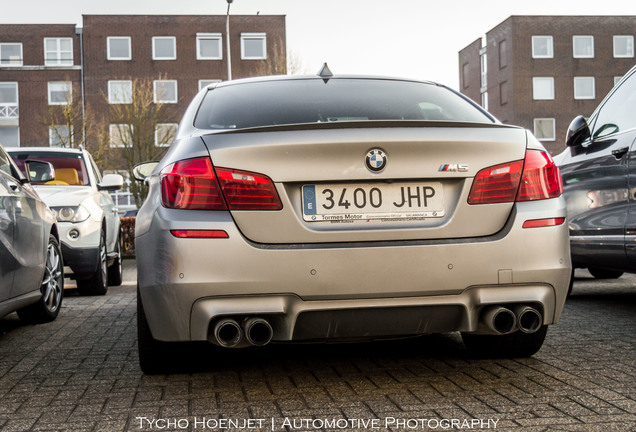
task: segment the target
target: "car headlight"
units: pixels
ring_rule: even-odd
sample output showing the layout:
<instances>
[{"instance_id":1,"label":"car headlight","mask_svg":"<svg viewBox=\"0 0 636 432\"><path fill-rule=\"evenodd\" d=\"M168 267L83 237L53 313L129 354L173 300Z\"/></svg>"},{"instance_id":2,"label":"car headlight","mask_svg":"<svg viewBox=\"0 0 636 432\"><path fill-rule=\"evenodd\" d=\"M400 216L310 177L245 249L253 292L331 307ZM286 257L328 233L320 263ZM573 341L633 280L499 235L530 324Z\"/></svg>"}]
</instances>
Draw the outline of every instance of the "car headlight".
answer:
<instances>
[{"instance_id":1,"label":"car headlight","mask_svg":"<svg viewBox=\"0 0 636 432\"><path fill-rule=\"evenodd\" d=\"M81 205L80 206L54 207L51 209L54 213L58 222L81 222L87 219L90 215L89 211Z\"/></svg>"}]
</instances>

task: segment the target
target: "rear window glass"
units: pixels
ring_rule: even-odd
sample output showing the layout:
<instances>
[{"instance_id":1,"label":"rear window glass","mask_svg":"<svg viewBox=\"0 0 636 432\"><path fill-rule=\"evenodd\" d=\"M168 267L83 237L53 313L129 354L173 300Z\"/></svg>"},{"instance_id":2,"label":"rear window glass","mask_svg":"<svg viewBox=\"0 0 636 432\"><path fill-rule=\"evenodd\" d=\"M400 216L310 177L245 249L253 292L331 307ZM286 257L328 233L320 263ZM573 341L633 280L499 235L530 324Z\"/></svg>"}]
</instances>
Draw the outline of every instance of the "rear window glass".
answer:
<instances>
[{"instance_id":1,"label":"rear window glass","mask_svg":"<svg viewBox=\"0 0 636 432\"><path fill-rule=\"evenodd\" d=\"M326 83L320 79L307 79L246 83L215 88L208 91L195 119L195 127L206 129L239 129L255 127L296 124L362 121L436 121L493 123L492 119L470 103L450 90L432 84L406 81L373 79L341 79L333 78Z\"/></svg>"},{"instance_id":2,"label":"rear window glass","mask_svg":"<svg viewBox=\"0 0 636 432\"><path fill-rule=\"evenodd\" d=\"M50 162L53 166L55 170L55 180L44 182L38 182L39 176L43 174L35 171L31 172L30 175L33 184L56 185L89 185L89 178L82 155L78 154L71 154L39 152L10 152L12 157L21 171L26 175L25 168L25 162L28 160L33 160Z\"/></svg>"}]
</instances>

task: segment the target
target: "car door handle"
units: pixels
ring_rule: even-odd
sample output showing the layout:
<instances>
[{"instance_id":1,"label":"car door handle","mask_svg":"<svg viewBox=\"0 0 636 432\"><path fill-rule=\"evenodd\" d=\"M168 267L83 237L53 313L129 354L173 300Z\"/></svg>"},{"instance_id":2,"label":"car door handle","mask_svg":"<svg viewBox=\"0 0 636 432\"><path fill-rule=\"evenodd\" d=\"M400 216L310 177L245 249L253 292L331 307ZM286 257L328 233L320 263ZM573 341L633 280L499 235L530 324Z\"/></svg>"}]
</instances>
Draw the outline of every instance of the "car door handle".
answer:
<instances>
[{"instance_id":1,"label":"car door handle","mask_svg":"<svg viewBox=\"0 0 636 432\"><path fill-rule=\"evenodd\" d=\"M629 149L629 147L624 147L612 151L612 155L617 159L619 159L627 153Z\"/></svg>"}]
</instances>

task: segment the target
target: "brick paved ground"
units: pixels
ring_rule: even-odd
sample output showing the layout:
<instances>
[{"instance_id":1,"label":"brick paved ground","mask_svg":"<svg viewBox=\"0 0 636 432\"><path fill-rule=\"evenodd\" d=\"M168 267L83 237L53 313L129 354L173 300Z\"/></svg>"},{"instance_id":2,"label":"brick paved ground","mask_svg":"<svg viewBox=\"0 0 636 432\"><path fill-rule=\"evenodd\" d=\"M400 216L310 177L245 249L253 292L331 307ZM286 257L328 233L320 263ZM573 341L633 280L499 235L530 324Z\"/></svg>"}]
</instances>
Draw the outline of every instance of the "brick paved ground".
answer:
<instances>
[{"instance_id":1,"label":"brick paved ground","mask_svg":"<svg viewBox=\"0 0 636 432\"><path fill-rule=\"evenodd\" d=\"M168 376L143 376L137 364L134 268L127 268L127 285L110 289L106 297L82 297L69 293L60 316L54 323L36 326L23 325L14 313L0 319L0 431L83 431L220 430L219 418L237 421L228 430L285 430L311 431L326 430L325 421L333 421L332 430L450 430L443 419L456 420L453 430L486 430L490 419L490 429L504 431L636 431L636 276L625 276L616 281L601 283L578 271L573 295L568 301L560 324L551 328L544 348L533 358L495 361L470 358L457 335L441 335L390 343L316 346L276 346L246 351L224 351L224 360L215 368L210 366L217 352L199 348L183 351L195 365L192 370ZM473 420L484 420L484 425L465 423ZM423 425L419 419L432 419Z\"/></svg>"}]
</instances>

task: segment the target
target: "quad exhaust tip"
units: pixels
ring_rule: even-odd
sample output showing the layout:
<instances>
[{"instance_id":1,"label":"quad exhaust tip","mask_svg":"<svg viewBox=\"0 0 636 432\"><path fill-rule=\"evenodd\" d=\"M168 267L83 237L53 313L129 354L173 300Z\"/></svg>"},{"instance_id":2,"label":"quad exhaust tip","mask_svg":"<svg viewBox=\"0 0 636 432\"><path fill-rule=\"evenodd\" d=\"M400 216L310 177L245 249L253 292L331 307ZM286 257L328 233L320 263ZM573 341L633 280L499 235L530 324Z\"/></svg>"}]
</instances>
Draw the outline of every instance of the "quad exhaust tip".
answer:
<instances>
[{"instance_id":1,"label":"quad exhaust tip","mask_svg":"<svg viewBox=\"0 0 636 432\"><path fill-rule=\"evenodd\" d=\"M244 329L247 341L254 346L263 346L268 344L272 340L273 334L273 330L270 324L265 320L261 318L248 318L244 324Z\"/></svg>"},{"instance_id":2,"label":"quad exhaust tip","mask_svg":"<svg viewBox=\"0 0 636 432\"><path fill-rule=\"evenodd\" d=\"M241 326L233 319L221 319L216 325L214 329L214 336L217 343L222 346L227 348L236 347L241 341L243 334Z\"/></svg>"},{"instance_id":3,"label":"quad exhaust tip","mask_svg":"<svg viewBox=\"0 0 636 432\"><path fill-rule=\"evenodd\" d=\"M532 307L526 306L517 306L514 311L515 311L517 317L518 325L519 330L525 333L534 333L540 329L542 325L543 321L543 317L539 311Z\"/></svg>"},{"instance_id":4,"label":"quad exhaust tip","mask_svg":"<svg viewBox=\"0 0 636 432\"><path fill-rule=\"evenodd\" d=\"M510 308L502 306L492 306L485 309L481 316L481 321L491 332L499 334L506 334L511 333L517 330L529 334L537 332L541 327L543 323L543 318L541 313L536 309L530 306L524 305L517 305Z\"/></svg>"},{"instance_id":5,"label":"quad exhaust tip","mask_svg":"<svg viewBox=\"0 0 636 432\"><path fill-rule=\"evenodd\" d=\"M516 329L517 323L517 316L511 310L501 306L495 306L487 309L482 316L482 320L488 328L500 334L505 334L510 333Z\"/></svg>"},{"instance_id":6,"label":"quad exhaust tip","mask_svg":"<svg viewBox=\"0 0 636 432\"><path fill-rule=\"evenodd\" d=\"M256 346L264 346L271 342L273 335L273 330L268 321L262 318L254 317L250 318L246 318L241 326L237 320L233 318L224 318L219 320L213 328L213 333L209 339L212 342L226 348L234 348L243 347L251 345Z\"/></svg>"}]
</instances>

